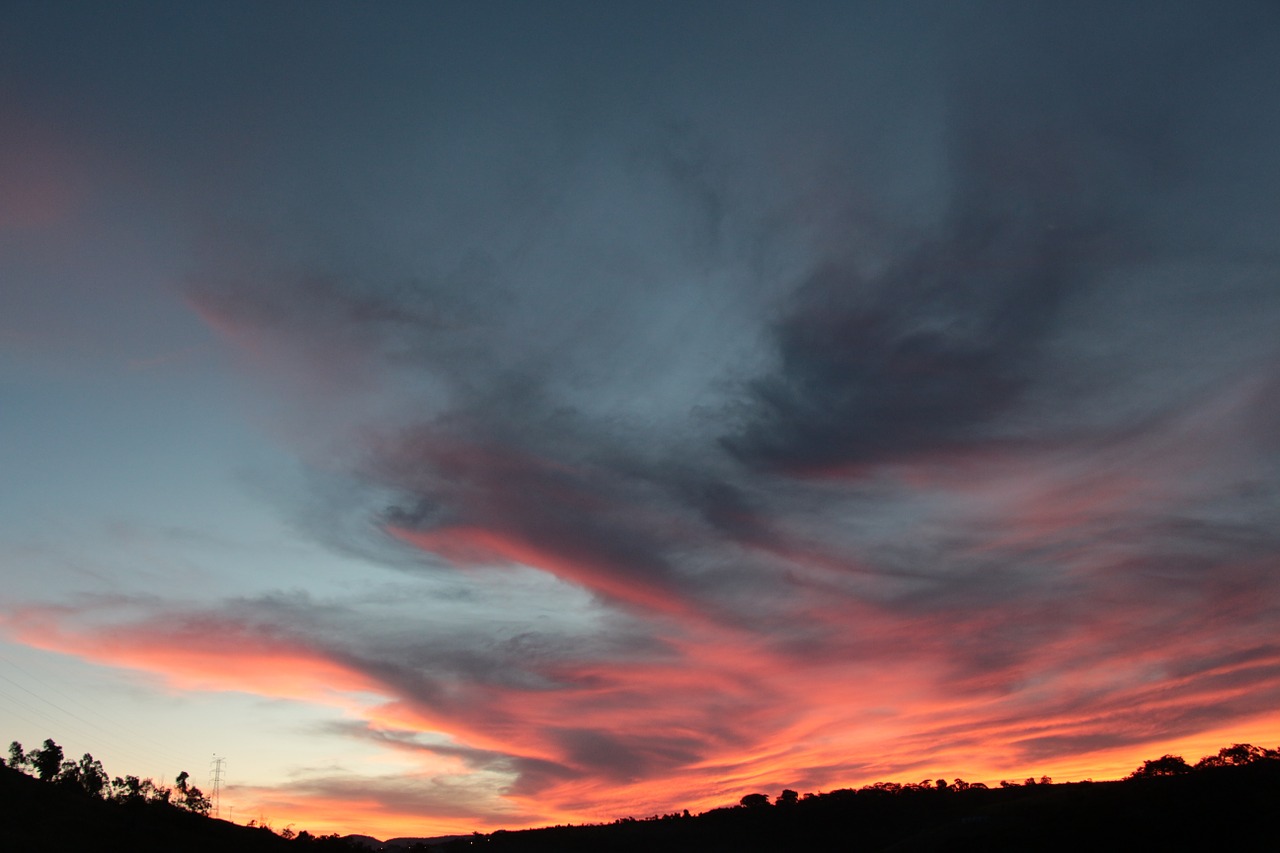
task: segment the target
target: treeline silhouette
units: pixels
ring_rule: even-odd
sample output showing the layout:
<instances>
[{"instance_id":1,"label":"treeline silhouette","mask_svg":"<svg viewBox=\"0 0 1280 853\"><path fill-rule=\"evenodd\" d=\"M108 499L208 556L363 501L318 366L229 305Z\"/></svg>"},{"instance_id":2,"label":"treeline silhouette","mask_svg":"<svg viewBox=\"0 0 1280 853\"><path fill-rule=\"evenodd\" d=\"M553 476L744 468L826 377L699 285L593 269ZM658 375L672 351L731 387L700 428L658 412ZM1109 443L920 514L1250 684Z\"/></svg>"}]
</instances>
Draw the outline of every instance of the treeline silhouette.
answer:
<instances>
[{"instance_id":1,"label":"treeline silhouette","mask_svg":"<svg viewBox=\"0 0 1280 853\"><path fill-rule=\"evenodd\" d=\"M186 771L180 772L171 785L136 776L110 777L100 761L87 752L78 760L69 760L56 742L47 738L40 747L27 751L18 741L11 742L7 759L0 758L0 801L5 812L0 824L0 850L29 851L36 853L91 849L127 850L139 853L179 850L201 853L217 851L261 851L298 850L298 845L319 851L354 851L364 849L334 835L319 837L287 828L277 835L268 827L244 827L210 817L211 799L194 784Z\"/></svg>"},{"instance_id":2,"label":"treeline silhouette","mask_svg":"<svg viewBox=\"0 0 1280 853\"><path fill-rule=\"evenodd\" d=\"M1280 849L1280 833L1273 819L1280 797L1280 750L1236 743L1192 764L1176 754L1148 760L1120 781L1056 783L1044 776L990 786L957 779L928 779L912 783L885 782L804 795L787 788L775 798L763 793L746 794L737 804L693 815L687 810L639 819L627 816L608 824L567 825L436 840L397 839L382 849L459 853L478 850L519 853L594 851L708 851L866 851L1121 850ZM368 840L239 826L209 817L210 801L182 772L170 786L131 776L111 778L90 754L68 761L57 744L48 740L29 753L15 741L6 760L0 759L0 799L8 816L0 824L0 849L42 852L102 848L146 851L350 851L367 849Z\"/></svg>"},{"instance_id":3,"label":"treeline silhouette","mask_svg":"<svg viewBox=\"0 0 1280 853\"><path fill-rule=\"evenodd\" d=\"M46 739L41 747L27 753L20 742L14 741L10 744L8 766L16 770L33 772L39 780L82 792L91 797L100 797L121 804L154 803L173 805L201 815L208 815L212 808L211 800L197 787L190 784L189 774L184 770L177 776L173 788L158 784L149 778L143 779L131 775L110 779L100 761L86 752L78 762L65 759L63 749L51 739Z\"/></svg>"},{"instance_id":4,"label":"treeline silhouette","mask_svg":"<svg viewBox=\"0 0 1280 853\"><path fill-rule=\"evenodd\" d=\"M962 780L928 779L913 783L880 782L857 788L802 794L787 788L773 800L765 793L748 794L736 805L693 815L686 811L638 819L629 817L604 825L565 826L481 835L417 849L453 853L480 848L495 853L572 853L576 851L742 853L749 851L988 851L1223 850L1280 849L1280 830L1273 819L1280 796L1280 750L1237 743L1193 764L1174 754L1146 761L1121 781L1055 783L1048 777L1000 781L998 788Z\"/></svg>"}]
</instances>

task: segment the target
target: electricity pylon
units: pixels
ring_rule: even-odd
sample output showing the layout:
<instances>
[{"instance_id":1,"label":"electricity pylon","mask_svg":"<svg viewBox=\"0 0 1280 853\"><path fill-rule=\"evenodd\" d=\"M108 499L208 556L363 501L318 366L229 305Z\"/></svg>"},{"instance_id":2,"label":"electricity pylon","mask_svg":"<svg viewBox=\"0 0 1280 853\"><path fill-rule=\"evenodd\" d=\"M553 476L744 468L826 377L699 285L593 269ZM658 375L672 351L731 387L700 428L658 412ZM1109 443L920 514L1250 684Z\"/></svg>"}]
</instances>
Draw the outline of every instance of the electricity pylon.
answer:
<instances>
[{"instance_id":1,"label":"electricity pylon","mask_svg":"<svg viewBox=\"0 0 1280 853\"><path fill-rule=\"evenodd\" d=\"M215 817L220 817L220 792L223 780L223 771L225 759L214 754L213 758L211 762L212 767L211 772L213 801L214 805Z\"/></svg>"}]
</instances>

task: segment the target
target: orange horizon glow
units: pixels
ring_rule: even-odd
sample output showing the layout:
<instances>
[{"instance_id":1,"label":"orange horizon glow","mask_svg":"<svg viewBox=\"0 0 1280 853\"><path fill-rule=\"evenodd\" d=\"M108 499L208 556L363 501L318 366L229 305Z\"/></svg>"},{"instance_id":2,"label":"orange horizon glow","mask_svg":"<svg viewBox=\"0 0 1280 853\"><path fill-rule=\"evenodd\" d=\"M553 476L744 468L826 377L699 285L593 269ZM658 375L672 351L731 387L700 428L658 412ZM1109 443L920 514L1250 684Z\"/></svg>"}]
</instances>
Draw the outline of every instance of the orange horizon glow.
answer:
<instances>
[{"instance_id":1,"label":"orange horizon glow","mask_svg":"<svg viewBox=\"0 0 1280 853\"><path fill-rule=\"evenodd\" d=\"M1154 729L1138 743L1026 759L1017 743L1029 738L1084 737L1120 721L1177 704L1170 688L1207 703L1232 697L1209 684L1139 686L1113 702L1114 712L1039 709L1033 716L1013 713L995 693L945 698L927 685L942 675L905 667L887 671L839 661L797 669L738 630L695 623L674 660L626 667L592 666L561 674L572 690L476 694L472 708L508 708L500 714L440 713L403 697L371 705L370 695L392 696L395 691L313 648L244 634L219 651L171 642L152 628L64 631L56 610L29 610L3 624L16 641L104 665L147 671L181 692L236 691L325 705L366 723L371 732L434 732L460 745L543 761L563 762L574 753L551 733L570 719L577 730L627 732L625 743L700 743L698 756L675 760L639 753L633 778L598 771L552 781L534 792L492 790L469 815L450 814L448 807L404 810L378 798L329 796L302 783L225 790L223 807L247 818L265 815L276 826L328 833L421 837L571 823L597 823L688 809L694 813L736 803L745 793L820 792L883 781L910 782L941 778L987 783L1047 775L1061 782L1121 778L1148 759L1173 751L1194 760L1238 741L1270 746L1280 728L1280 712L1259 713L1226 725L1169 736ZM403 779L469 778L469 769L458 760L417 747L400 755L408 764ZM717 747L704 733L726 725Z\"/></svg>"},{"instance_id":2,"label":"orange horizon glow","mask_svg":"<svg viewBox=\"0 0 1280 853\"><path fill-rule=\"evenodd\" d=\"M232 788L224 796L224 803L233 802L237 814L264 815L277 830L287 825L317 834L362 834L384 839L395 837L425 837L535 828L554 825L609 823L624 816L640 818L688 809L693 815L716 808L736 805L743 794L759 792L774 798L785 788L792 787L802 793L824 793L844 788L854 789L877 782L917 783L936 779L957 780L997 787L1002 780L1020 783L1027 778L1049 777L1056 783L1120 780L1149 760L1167 754L1183 755L1190 763L1232 744L1243 743L1274 747L1275 740L1258 735L1280 731L1280 712L1209 732L1165 741L1153 741L1150 748L1127 747L1089 753L1090 758L1064 758L1035 764L958 767L935 761L920 772L852 777L809 788L761 779L700 789L682 777L673 783L663 780L619 788L588 810L548 810L534 819L504 820L500 817L461 819L444 814L407 814L390 811L375 801L334 800L287 791L259 790L250 793ZM775 778L788 779L784 769Z\"/></svg>"}]
</instances>

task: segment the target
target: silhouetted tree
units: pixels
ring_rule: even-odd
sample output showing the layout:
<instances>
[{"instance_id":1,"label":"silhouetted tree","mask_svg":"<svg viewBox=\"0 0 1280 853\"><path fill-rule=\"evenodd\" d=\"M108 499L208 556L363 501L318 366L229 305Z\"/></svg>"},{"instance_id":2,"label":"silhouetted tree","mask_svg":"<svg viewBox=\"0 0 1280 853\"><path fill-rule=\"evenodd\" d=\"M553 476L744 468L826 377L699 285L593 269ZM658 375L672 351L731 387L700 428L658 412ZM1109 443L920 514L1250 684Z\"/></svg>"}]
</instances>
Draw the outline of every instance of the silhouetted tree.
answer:
<instances>
[{"instance_id":1,"label":"silhouetted tree","mask_svg":"<svg viewBox=\"0 0 1280 853\"><path fill-rule=\"evenodd\" d=\"M1233 766L1243 766L1268 757L1273 757L1273 751L1249 744L1236 744L1220 749L1216 755L1203 757L1195 766L1196 770L1208 767Z\"/></svg>"},{"instance_id":2,"label":"silhouetted tree","mask_svg":"<svg viewBox=\"0 0 1280 853\"><path fill-rule=\"evenodd\" d=\"M143 802L143 796L140 777L127 774L124 778L116 777L111 784L113 799L122 802Z\"/></svg>"},{"instance_id":3,"label":"silhouetted tree","mask_svg":"<svg viewBox=\"0 0 1280 853\"><path fill-rule=\"evenodd\" d=\"M146 800L150 802L155 802L170 803L172 793L171 789L155 782L149 778L142 780L142 789Z\"/></svg>"},{"instance_id":4,"label":"silhouetted tree","mask_svg":"<svg viewBox=\"0 0 1280 853\"><path fill-rule=\"evenodd\" d=\"M1233 766L1250 764L1268 757L1268 751L1260 747L1250 744L1235 744L1230 747L1220 750L1219 754L1227 764Z\"/></svg>"},{"instance_id":5,"label":"silhouetted tree","mask_svg":"<svg viewBox=\"0 0 1280 853\"><path fill-rule=\"evenodd\" d=\"M155 784L150 778L144 779L131 775L127 775L123 778L117 777L111 782L112 798L118 802L127 803L158 802L169 803L172 793L169 788Z\"/></svg>"},{"instance_id":6,"label":"silhouetted tree","mask_svg":"<svg viewBox=\"0 0 1280 853\"><path fill-rule=\"evenodd\" d=\"M79 764L71 760L64 760L61 763L58 771L53 781L58 784L65 787L72 787L76 788L80 787L80 779Z\"/></svg>"},{"instance_id":7,"label":"silhouetted tree","mask_svg":"<svg viewBox=\"0 0 1280 853\"><path fill-rule=\"evenodd\" d=\"M54 781L62 768L64 756L62 748L51 739L45 739L43 747L28 754L28 761L35 770L38 778L43 781Z\"/></svg>"},{"instance_id":8,"label":"silhouetted tree","mask_svg":"<svg viewBox=\"0 0 1280 853\"><path fill-rule=\"evenodd\" d=\"M77 768L76 781L85 792L94 797L103 797L109 786L109 779L102 764L89 753L85 753L80 760Z\"/></svg>"},{"instance_id":9,"label":"silhouetted tree","mask_svg":"<svg viewBox=\"0 0 1280 853\"><path fill-rule=\"evenodd\" d=\"M207 816L212 807L210 799L198 788L189 784L189 775L186 771L182 771L175 780L175 788L178 794L176 805L196 813Z\"/></svg>"},{"instance_id":10,"label":"silhouetted tree","mask_svg":"<svg viewBox=\"0 0 1280 853\"><path fill-rule=\"evenodd\" d=\"M867 791L873 791L891 794L896 794L901 792L903 787L900 783L892 782L879 782L865 786L860 790Z\"/></svg>"},{"instance_id":11,"label":"silhouetted tree","mask_svg":"<svg viewBox=\"0 0 1280 853\"><path fill-rule=\"evenodd\" d=\"M21 743L14 741L10 743L9 752L9 766L17 770L24 771L28 764L28 758Z\"/></svg>"},{"instance_id":12,"label":"silhouetted tree","mask_svg":"<svg viewBox=\"0 0 1280 853\"><path fill-rule=\"evenodd\" d=\"M799 800L799 794L794 790L788 789L784 789L776 800L776 805L788 806L796 804Z\"/></svg>"},{"instance_id":13,"label":"silhouetted tree","mask_svg":"<svg viewBox=\"0 0 1280 853\"><path fill-rule=\"evenodd\" d=\"M743 796L740 801L740 806L751 808L758 808L770 805L769 796L761 793L754 793Z\"/></svg>"},{"instance_id":14,"label":"silhouetted tree","mask_svg":"<svg viewBox=\"0 0 1280 853\"><path fill-rule=\"evenodd\" d=\"M1163 777L1179 775L1191 772L1192 768L1180 755L1167 754L1158 759L1144 761L1143 765L1135 770L1128 778L1134 779Z\"/></svg>"}]
</instances>

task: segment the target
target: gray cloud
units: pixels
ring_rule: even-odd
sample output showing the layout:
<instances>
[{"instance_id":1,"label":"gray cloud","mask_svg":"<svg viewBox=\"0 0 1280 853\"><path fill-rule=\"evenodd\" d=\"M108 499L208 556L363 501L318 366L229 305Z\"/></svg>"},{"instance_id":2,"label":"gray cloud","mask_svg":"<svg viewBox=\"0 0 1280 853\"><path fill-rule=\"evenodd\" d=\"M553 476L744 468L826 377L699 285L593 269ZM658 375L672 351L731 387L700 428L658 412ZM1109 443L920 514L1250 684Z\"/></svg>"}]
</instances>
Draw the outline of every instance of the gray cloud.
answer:
<instances>
[{"instance_id":1,"label":"gray cloud","mask_svg":"<svg viewBox=\"0 0 1280 853\"><path fill-rule=\"evenodd\" d=\"M340 378L341 406L380 385L346 462L354 480L377 491L364 508L370 526L403 531L426 552L411 569L425 578L525 562L596 593L605 625L633 625L627 641L572 649L558 636L507 650L479 630L415 640L360 639L332 654L435 713L499 733L522 716L512 697L580 696L582 722L539 723L538 749L467 753L472 764L513 773L512 792L546 791L571 778L629 781L677 772L730 741L768 704L766 678L727 731L671 739L652 730L624 733L588 722L615 708L592 692L610 684L642 708L652 697L598 670L681 657L660 639L665 631L754 630L764 647L799 667L849 660L925 669L957 701L1000 698L987 724L1006 726L1027 760L1142 740L1137 708L1153 698L1116 681L1075 693L1069 681L1096 661L1140 659L1176 632L1229 657L1248 645L1222 619L1260 629L1270 609L1245 610L1226 590L1251 582L1263 603L1277 592L1250 564L1276 552L1256 518L1276 473L1264 450L1250 474L1231 460L1234 435L1262 435L1271 415L1263 396L1234 404L1223 383L1270 383L1272 346L1252 314L1274 317L1273 270L1242 273L1220 235L1188 251L1176 226L1183 199L1211 200L1202 182L1220 155L1200 128L1217 110L1186 57L1205 38L1196 15L1168 14L1154 40L1142 14L1119 12L1105 32L1066 12L1042 18L1000 6L1001 22L955 17L937 66L877 83L918 92L910 120L864 89L856 90L863 121L919 131L911 146L890 152L856 129L851 113L780 109L759 127L735 104L704 112L705 93L687 85L625 117L593 98L555 130L519 111L512 118L529 143L500 142L466 122L434 148L473 180L464 193L427 160L402 174L433 201L417 232L373 211L320 228L335 240L322 254L296 233L264 258L232 232L219 238L248 272L204 278L193 299L205 310ZM1159 717L1170 733L1190 732L1208 718L1194 691ZM832 103L841 80L794 79L816 103ZM1027 719L1078 714L1081 732L1039 731ZM689 609L700 618L675 628L655 601ZM774 168L790 133L800 162ZM1055 685L1044 701L1021 698L1032 682ZM707 702L697 701L684 718L707 726ZM389 262L363 249L364 236L391 250ZM326 404L299 407L311 431ZM1245 698L1222 713L1245 717L1258 706ZM1208 690L1209 667L1183 676ZM489 159L457 154L471 138ZM1173 650L1153 670L1170 678ZM1254 496L1223 499L1250 481ZM1230 15L1216 38L1243 27Z\"/></svg>"},{"instance_id":2,"label":"gray cloud","mask_svg":"<svg viewBox=\"0 0 1280 853\"><path fill-rule=\"evenodd\" d=\"M1261 713L1276 694L1267 633L1280 606L1273 513L1280 487L1275 228L1280 216L1274 109L1275 7L1265 3L1043 7L986 2L792 10L760 3L602 11L584 4L416 10L324 6L294 32L234 7L196 12L189 57L166 48L136 6L101 32L74 27L52 55L14 45L37 101L137 177L136 204L156 208L190 243L187 301L234 351L252 389L246 403L310 469L296 481L256 483L308 535L357 562L396 569L395 584L353 575L350 595L227 593L214 608L142 601L117 621L184 638L229 631L247 646L290 642L374 683L411 719L442 735L354 724L334 731L392 748L456 758L515 798L546 795L577 807L594 791L672 776L701 792L694 768L710 767L735 785L762 771L725 753L778 756L785 735L812 785L886 766L862 755L820 760L807 747L888 720L906 722L890 742L916 751L1002 739L1027 761L1187 734ZM161 45L111 69L93 91L135 91L94 107L69 54L100 55L87 36L116 46ZM470 793L446 779L374 787L387 808L436 808ZM308 782L310 794L348 795L358 783L335 777Z\"/></svg>"}]
</instances>

